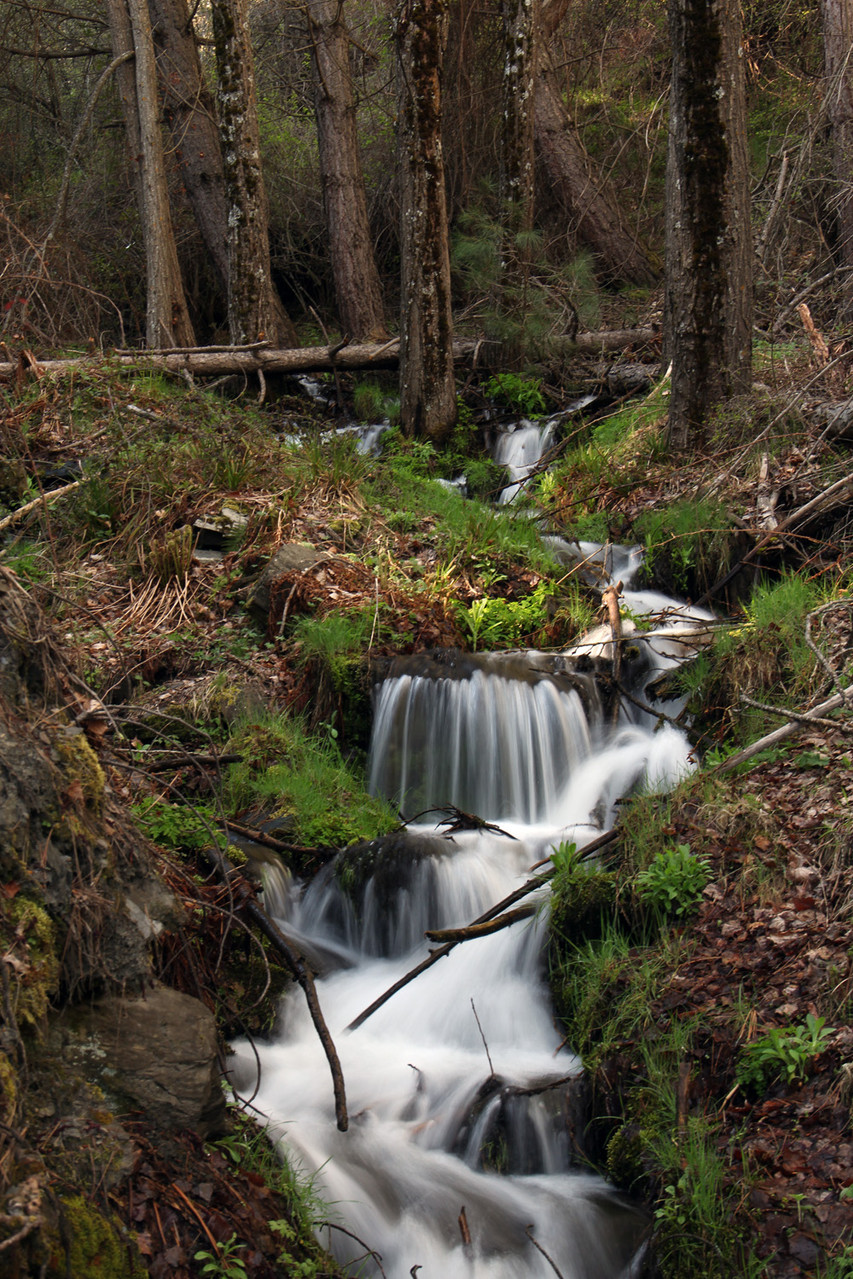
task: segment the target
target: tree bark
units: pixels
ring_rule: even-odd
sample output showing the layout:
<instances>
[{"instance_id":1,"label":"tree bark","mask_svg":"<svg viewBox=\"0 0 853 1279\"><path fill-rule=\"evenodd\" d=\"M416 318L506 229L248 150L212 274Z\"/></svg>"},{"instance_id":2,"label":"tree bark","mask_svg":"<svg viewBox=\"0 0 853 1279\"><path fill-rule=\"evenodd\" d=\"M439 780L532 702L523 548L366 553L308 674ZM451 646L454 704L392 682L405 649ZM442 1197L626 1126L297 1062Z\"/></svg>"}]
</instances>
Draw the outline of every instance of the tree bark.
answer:
<instances>
[{"instance_id":1,"label":"tree bark","mask_svg":"<svg viewBox=\"0 0 853 1279\"><path fill-rule=\"evenodd\" d=\"M218 83L217 98L227 206L228 250L228 319L232 344L254 342L264 336L274 343L296 344L295 332L275 292L271 277L268 235L268 207L260 160L260 148L255 91L253 54L248 29L247 0L211 0Z\"/></svg>"},{"instance_id":2,"label":"tree bark","mask_svg":"<svg viewBox=\"0 0 853 1279\"><path fill-rule=\"evenodd\" d=\"M534 110L534 128L536 148L551 187L578 239L590 249L604 278L609 281L648 285L655 282L658 274L641 244L622 218L617 200L595 168L578 135L563 99L558 77L548 50L550 40L567 6L553 1L542 5L541 32L535 79Z\"/></svg>"},{"instance_id":3,"label":"tree bark","mask_svg":"<svg viewBox=\"0 0 853 1279\"><path fill-rule=\"evenodd\" d=\"M537 46L537 0L502 0L502 19L504 42L504 69L502 86L501 196L505 206L505 216L510 227L523 232L532 229L534 210L534 107Z\"/></svg>"},{"instance_id":4,"label":"tree bark","mask_svg":"<svg viewBox=\"0 0 853 1279\"><path fill-rule=\"evenodd\" d=\"M355 101L349 62L349 35L342 17L342 4L337 0L307 0L307 16L311 41L320 170L338 314L342 332L357 340L387 336L381 286L373 250L358 144Z\"/></svg>"},{"instance_id":5,"label":"tree bark","mask_svg":"<svg viewBox=\"0 0 853 1279\"><path fill-rule=\"evenodd\" d=\"M395 22L398 139L401 197L401 417L405 433L443 442L456 423L456 403L452 348L453 342L448 231L441 136L441 68L447 33L447 0L398 0Z\"/></svg>"},{"instance_id":6,"label":"tree bark","mask_svg":"<svg viewBox=\"0 0 853 1279\"><path fill-rule=\"evenodd\" d=\"M204 80L187 0L149 0L153 26L154 45L165 116L180 174L206 249L225 293L228 281L227 214L223 165L213 95Z\"/></svg>"},{"instance_id":7,"label":"tree bark","mask_svg":"<svg viewBox=\"0 0 853 1279\"><path fill-rule=\"evenodd\" d=\"M826 105L832 132L833 166L836 187L833 203L837 224L837 242L835 256L840 265L851 270L845 277L842 288L843 309L848 318L853 312L853 78L850 66L851 50L853 46L853 5L850 0L821 0L820 6L823 36Z\"/></svg>"},{"instance_id":8,"label":"tree bark","mask_svg":"<svg viewBox=\"0 0 853 1279\"><path fill-rule=\"evenodd\" d=\"M751 385L752 249L740 12L738 0L670 0L669 17L673 59L667 180L665 355L672 363L669 427L670 446L677 452L702 443L711 411L727 396L748 391Z\"/></svg>"},{"instance_id":9,"label":"tree bark","mask_svg":"<svg viewBox=\"0 0 853 1279\"><path fill-rule=\"evenodd\" d=\"M132 79L126 72L129 62L118 69L119 85L139 204L146 258L146 343L150 348L170 344L192 345L195 340L184 295L170 213L160 122L160 114L150 18L146 0L109 0L109 17L114 56L118 57L132 49L134 54Z\"/></svg>"}]
</instances>

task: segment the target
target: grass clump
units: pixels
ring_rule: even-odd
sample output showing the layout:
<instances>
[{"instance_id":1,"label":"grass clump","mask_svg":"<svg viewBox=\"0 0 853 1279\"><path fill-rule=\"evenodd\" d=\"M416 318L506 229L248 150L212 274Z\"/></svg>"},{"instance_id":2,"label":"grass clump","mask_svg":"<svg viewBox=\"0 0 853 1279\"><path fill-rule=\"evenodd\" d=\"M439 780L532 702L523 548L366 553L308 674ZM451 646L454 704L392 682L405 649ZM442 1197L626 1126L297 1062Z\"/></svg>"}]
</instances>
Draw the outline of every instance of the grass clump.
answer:
<instances>
[{"instance_id":1,"label":"grass clump","mask_svg":"<svg viewBox=\"0 0 853 1279\"><path fill-rule=\"evenodd\" d=\"M292 822L295 842L311 847L342 847L355 840L375 838L393 829L399 823L386 802L368 794L360 777L344 760L335 740L327 736L325 741L311 735L297 719L283 714L241 726L233 737L229 748L244 756L241 762L231 766L226 781L226 795L234 811L258 806Z\"/></svg>"},{"instance_id":2,"label":"grass clump","mask_svg":"<svg viewBox=\"0 0 853 1279\"><path fill-rule=\"evenodd\" d=\"M730 516L722 505L707 499L679 502L642 513L634 525L635 536L644 544L645 552L642 574L645 579L677 595L694 598L713 586L733 560L735 551L734 530Z\"/></svg>"},{"instance_id":3,"label":"grass clump","mask_svg":"<svg viewBox=\"0 0 853 1279\"><path fill-rule=\"evenodd\" d=\"M815 582L796 574L784 574L776 583L763 582L757 586L739 624L718 634L715 643L689 680L696 693L690 704L691 711L718 725L723 734L743 743L753 740L779 724L779 720L758 708L743 706L742 695L759 700L776 700L779 689L784 689L788 704L795 706L807 701L818 664L805 639L806 616L821 603L821 590Z\"/></svg>"},{"instance_id":4,"label":"grass clump","mask_svg":"<svg viewBox=\"0 0 853 1279\"><path fill-rule=\"evenodd\" d=\"M305 662L316 661L326 667L336 692L350 692L357 675L358 663L367 650L378 621L376 608L365 608L330 612L321 617L311 616L300 617L294 626L293 639L299 645L300 655Z\"/></svg>"}]
</instances>

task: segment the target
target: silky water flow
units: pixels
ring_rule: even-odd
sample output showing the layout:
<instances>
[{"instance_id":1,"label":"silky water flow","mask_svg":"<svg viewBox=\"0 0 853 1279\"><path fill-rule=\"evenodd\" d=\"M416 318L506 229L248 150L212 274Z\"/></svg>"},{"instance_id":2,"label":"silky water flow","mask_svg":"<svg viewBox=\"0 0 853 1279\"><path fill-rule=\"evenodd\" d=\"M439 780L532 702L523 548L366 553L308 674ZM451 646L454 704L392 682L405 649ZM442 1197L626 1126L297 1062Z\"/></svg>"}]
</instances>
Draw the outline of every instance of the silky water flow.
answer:
<instances>
[{"instance_id":1,"label":"silky water flow","mask_svg":"<svg viewBox=\"0 0 853 1279\"><path fill-rule=\"evenodd\" d=\"M288 934L325 973L316 988L341 1060L350 1118L349 1131L336 1131L330 1071L299 989L285 999L276 1043L236 1046L231 1072L236 1091L259 1109L328 1208L322 1240L353 1275L447 1279L627 1279L639 1271L648 1224L642 1212L584 1167L575 1142L574 1116L580 1065L554 1026L543 966L548 887L539 889L543 910L493 935L464 942L393 996L355 1031L347 1025L430 951L423 931L466 925L529 879L531 866L564 840L583 845L614 823L617 799L639 786L664 790L692 767L684 736L626 701L615 724L600 711L593 679L576 671L581 655L607 656L608 634L591 635L568 655L519 654L402 659L377 691L370 768L371 785L418 819L401 835L344 853L306 888L269 875L265 902ZM634 593L627 601L632 612L665 610L632 673L638 701L657 674L690 652L709 614L688 615L660 597ZM444 834L436 823L450 804L502 828Z\"/></svg>"}]
</instances>

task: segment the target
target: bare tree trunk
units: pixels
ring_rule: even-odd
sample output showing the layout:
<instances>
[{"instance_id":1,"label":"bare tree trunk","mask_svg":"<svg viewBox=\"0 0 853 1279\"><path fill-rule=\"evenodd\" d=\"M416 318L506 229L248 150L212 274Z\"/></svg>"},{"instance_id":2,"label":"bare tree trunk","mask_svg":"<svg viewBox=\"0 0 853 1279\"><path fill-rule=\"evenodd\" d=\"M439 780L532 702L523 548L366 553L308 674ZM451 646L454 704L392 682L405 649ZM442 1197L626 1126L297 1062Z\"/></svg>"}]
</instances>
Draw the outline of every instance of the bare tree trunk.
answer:
<instances>
[{"instance_id":1,"label":"bare tree trunk","mask_svg":"<svg viewBox=\"0 0 853 1279\"><path fill-rule=\"evenodd\" d=\"M563 99L558 77L548 50L549 41L565 11L566 5L552 0L542 6L542 28L536 72L534 103L534 126L537 151L546 172L554 195L560 203L579 240L591 250L605 278L616 283L653 284L658 274L646 252L621 215L618 202L594 167L578 135Z\"/></svg>"},{"instance_id":2,"label":"bare tree trunk","mask_svg":"<svg viewBox=\"0 0 853 1279\"><path fill-rule=\"evenodd\" d=\"M268 208L261 166L252 49L248 31L247 0L211 0L218 83L219 124L224 168L227 206L228 247L228 312L231 341L236 345L258 340L263 334L276 345L296 345L296 335L272 284L268 236Z\"/></svg>"},{"instance_id":3,"label":"bare tree trunk","mask_svg":"<svg viewBox=\"0 0 853 1279\"><path fill-rule=\"evenodd\" d=\"M711 410L727 396L749 390L751 382L752 282L752 246L740 12L738 0L670 0L669 16L673 58L667 186L667 233L665 325L665 355L672 363L669 427L670 445L677 451L701 444Z\"/></svg>"},{"instance_id":4,"label":"bare tree trunk","mask_svg":"<svg viewBox=\"0 0 853 1279\"><path fill-rule=\"evenodd\" d=\"M537 45L537 0L502 0L502 16L504 43L504 70L502 84L501 196L505 204L508 224L521 231L529 231L533 225L534 205L534 106Z\"/></svg>"},{"instance_id":5,"label":"bare tree trunk","mask_svg":"<svg viewBox=\"0 0 853 1279\"><path fill-rule=\"evenodd\" d=\"M447 0L399 0L395 15L396 66L401 203L401 413L404 430L410 435L425 436L441 444L457 421L452 346L453 340L448 233L441 135L441 68L447 33Z\"/></svg>"},{"instance_id":6,"label":"bare tree trunk","mask_svg":"<svg viewBox=\"0 0 853 1279\"><path fill-rule=\"evenodd\" d=\"M228 281L227 214L223 166L213 96L204 80L187 0L149 0L153 26L154 46L165 116L182 180L204 243L225 293Z\"/></svg>"},{"instance_id":7,"label":"bare tree trunk","mask_svg":"<svg viewBox=\"0 0 853 1279\"><path fill-rule=\"evenodd\" d=\"M833 160L836 194L833 203L838 227L837 257L841 265L851 269L845 277L842 294L844 313L849 316L853 311L853 73L850 63L853 46L853 5L850 0L820 0L823 35L826 104L832 131Z\"/></svg>"},{"instance_id":8,"label":"bare tree trunk","mask_svg":"<svg viewBox=\"0 0 853 1279\"><path fill-rule=\"evenodd\" d=\"M171 220L160 121L160 114L150 18L146 0L109 0L108 12L114 53L116 57L132 48L134 53L133 80L123 73L128 64L119 69L119 84L137 187L146 257L146 342L149 347L168 345L192 345L195 339L186 304Z\"/></svg>"},{"instance_id":9,"label":"bare tree trunk","mask_svg":"<svg viewBox=\"0 0 853 1279\"><path fill-rule=\"evenodd\" d=\"M349 61L349 37L339 0L307 0L307 13L312 49L320 169L338 313L343 332L354 339L377 338L387 334L383 311L382 290L374 256L358 144L355 103Z\"/></svg>"}]
</instances>

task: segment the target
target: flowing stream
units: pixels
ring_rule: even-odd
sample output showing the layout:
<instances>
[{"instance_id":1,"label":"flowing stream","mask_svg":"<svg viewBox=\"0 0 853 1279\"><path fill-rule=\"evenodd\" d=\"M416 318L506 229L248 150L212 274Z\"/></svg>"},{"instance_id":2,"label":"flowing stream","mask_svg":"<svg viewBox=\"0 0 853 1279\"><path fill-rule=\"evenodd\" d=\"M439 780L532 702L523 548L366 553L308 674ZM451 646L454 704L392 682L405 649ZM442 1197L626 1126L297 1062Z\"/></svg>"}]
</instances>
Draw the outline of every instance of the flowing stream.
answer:
<instances>
[{"instance_id":1,"label":"flowing stream","mask_svg":"<svg viewBox=\"0 0 853 1279\"><path fill-rule=\"evenodd\" d=\"M616 719L602 711L588 657L609 657L607 632L589 637L569 654L438 655L399 660L376 693L369 782L417 820L401 835L348 851L307 887L271 875L266 882L266 906L321 972L317 991L343 1067L350 1118L349 1131L336 1131L330 1072L298 988L286 999L275 1043L237 1046L232 1064L235 1088L265 1114L327 1204L332 1228L322 1239L354 1275L428 1279L625 1279L638 1272L648 1225L642 1213L585 1168L580 1150L579 1064L554 1026L543 968L545 911L489 936L464 942L396 994L354 1031L345 1029L373 1000L429 953L424 930L466 925L528 879L531 866L563 839L584 844L615 821L617 799L639 785L665 789L693 765L682 734L626 700ZM631 592L626 601L633 615L653 611L658 619L627 676L639 702L655 676L689 652L709 614L689 614L661 597ZM436 827L435 809L452 804L502 828L449 834ZM597 547L575 551L594 561ZM633 561L615 566L626 579Z\"/></svg>"}]
</instances>

